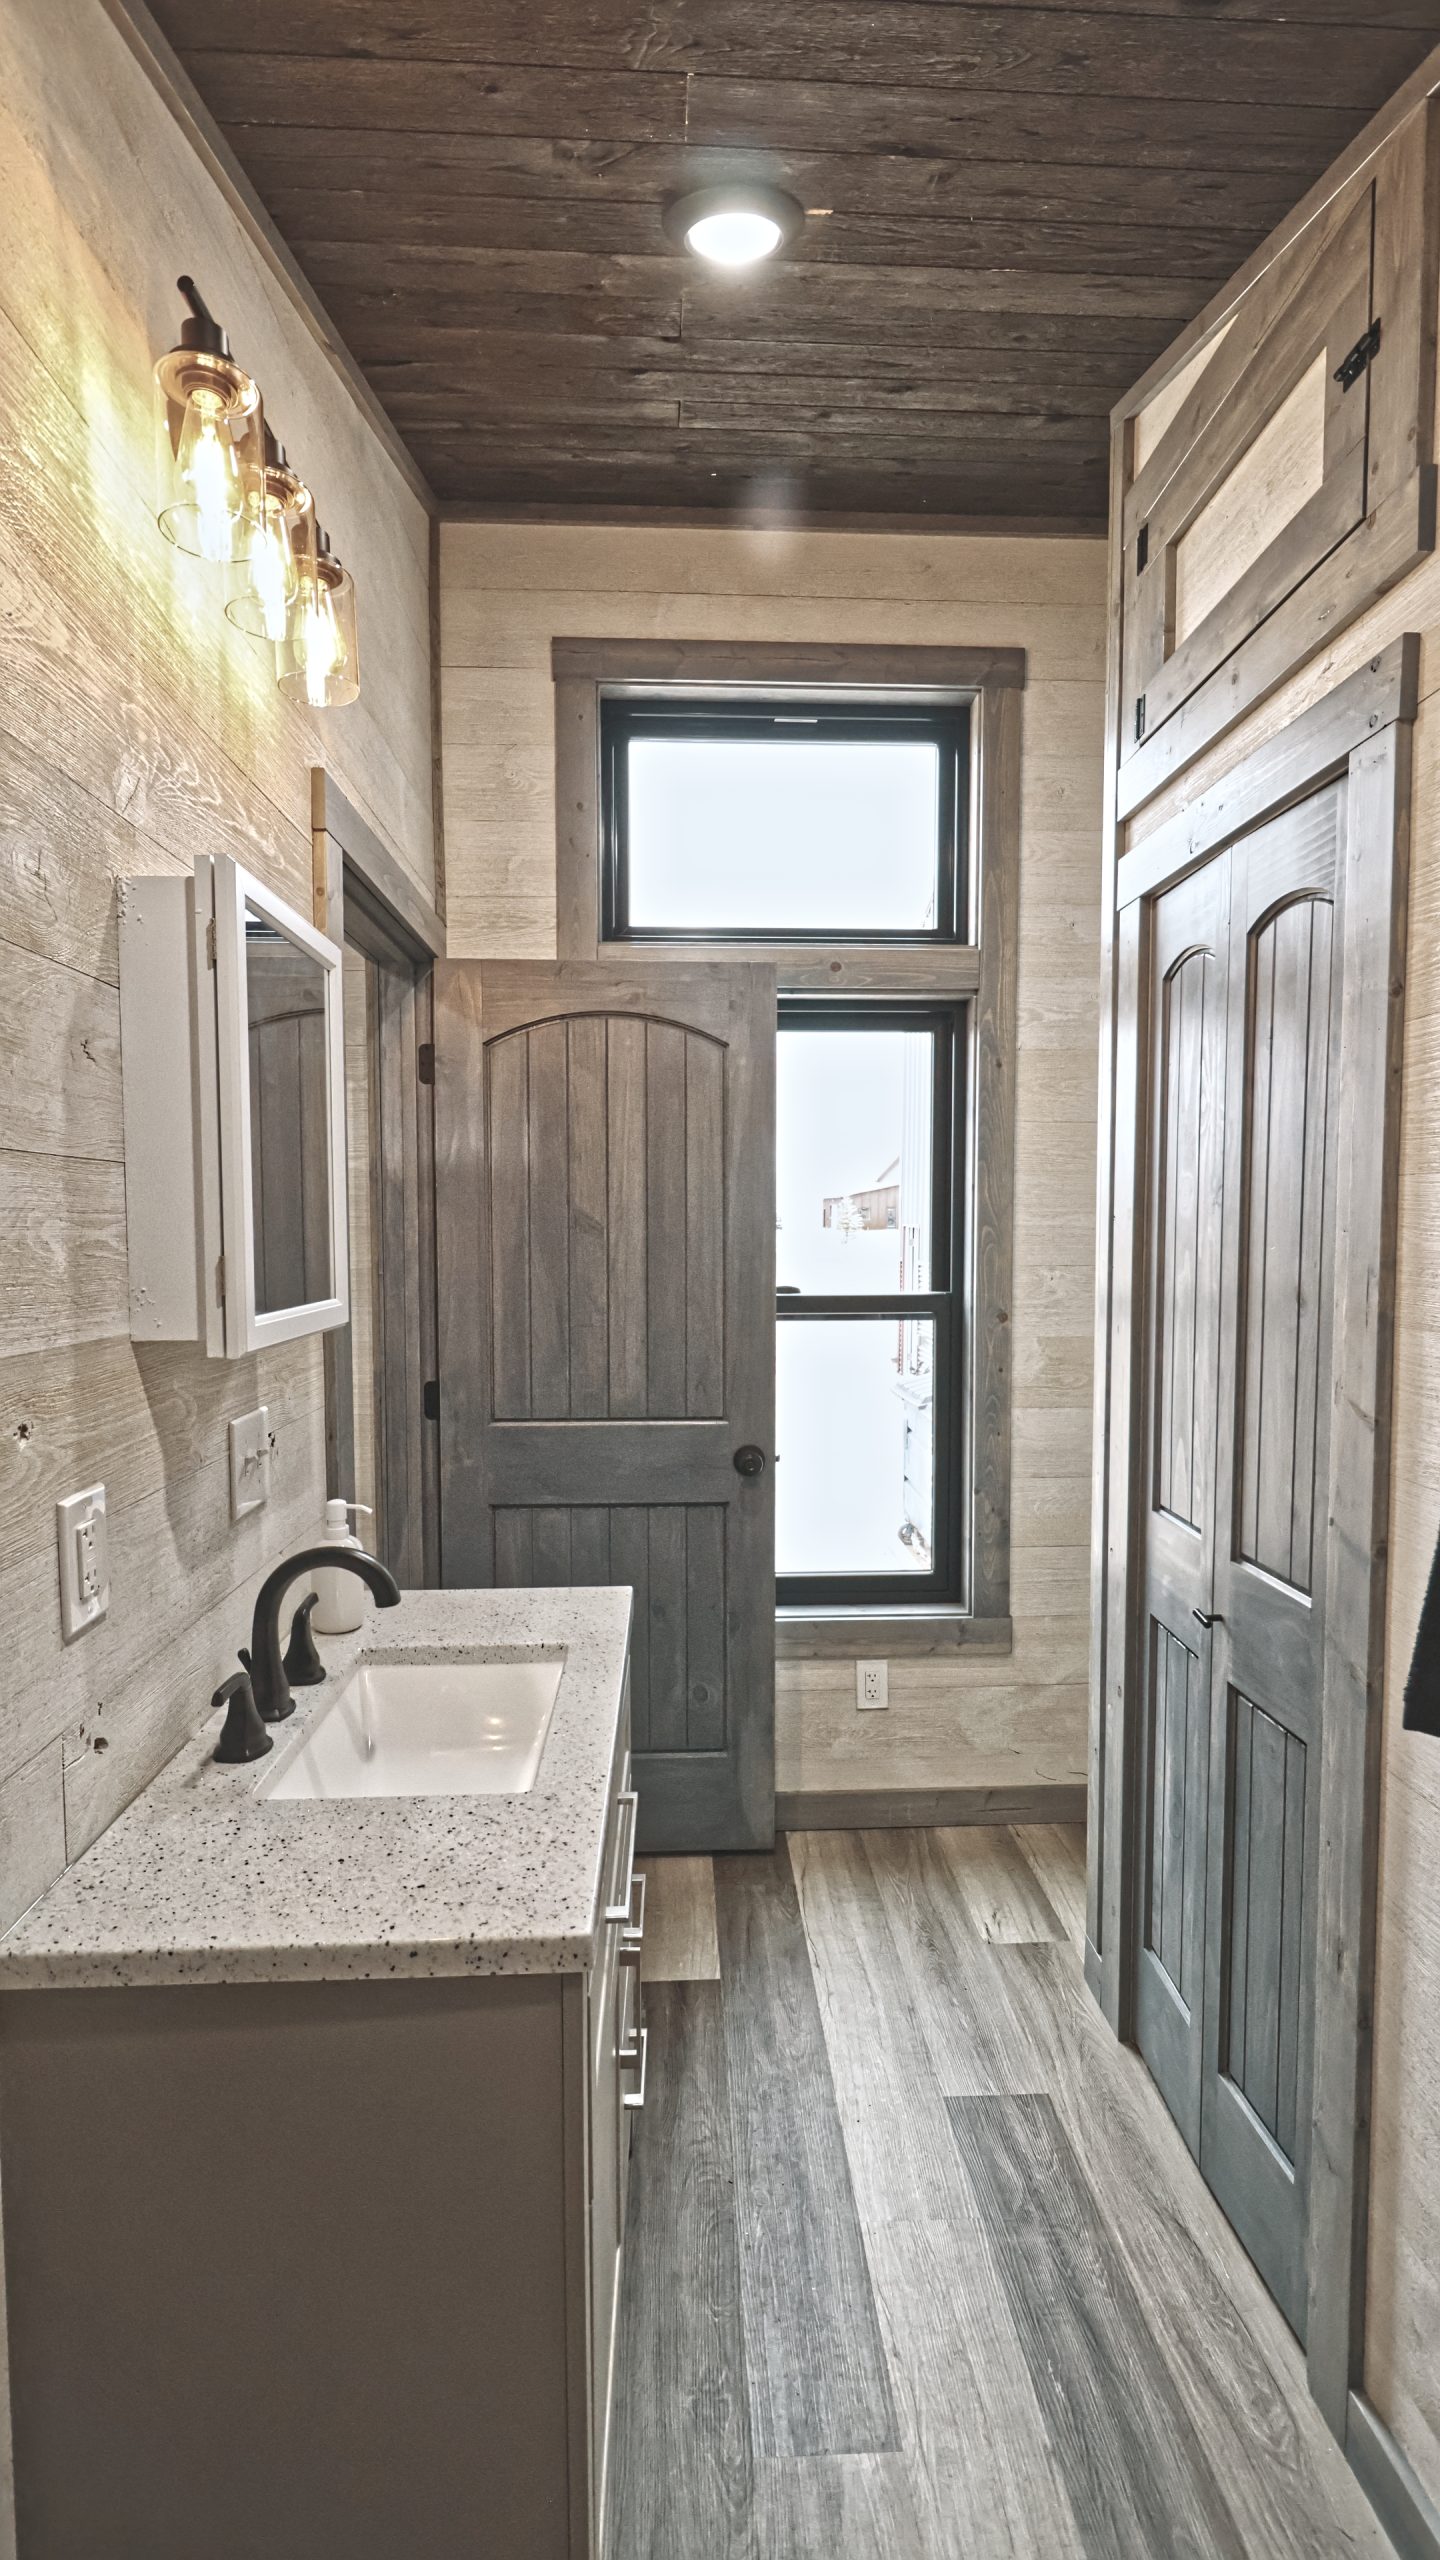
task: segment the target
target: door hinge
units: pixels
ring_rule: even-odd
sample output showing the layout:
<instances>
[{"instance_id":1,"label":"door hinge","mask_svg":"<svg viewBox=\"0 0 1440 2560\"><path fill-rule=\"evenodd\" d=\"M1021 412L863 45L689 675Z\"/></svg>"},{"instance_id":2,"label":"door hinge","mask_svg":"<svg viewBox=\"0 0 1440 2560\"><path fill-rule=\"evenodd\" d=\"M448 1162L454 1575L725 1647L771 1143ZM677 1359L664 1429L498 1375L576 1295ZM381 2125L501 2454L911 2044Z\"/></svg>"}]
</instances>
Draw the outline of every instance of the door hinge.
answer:
<instances>
[{"instance_id":1,"label":"door hinge","mask_svg":"<svg viewBox=\"0 0 1440 2560\"><path fill-rule=\"evenodd\" d=\"M217 1257L215 1267L215 1287L217 1304L224 1304L226 1296L226 1257L223 1251Z\"/></svg>"},{"instance_id":2,"label":"door hinge","mask_svg":"<svg viewBox=\"0 0 1440 2560\"><path fill-rule=\"evenodd\" d=\"M418 1079L422 1085L433 1086L435 1079L435 1053L433 1043L424 1042L418 1045L417 1058L417 1067Z\"/></svg>"},{"instance_id":3,"label":"door hinge","mask_svg":"<svg viewBox=\"0 0 1440 2560\"><path fill-rule=\"evenodd\" d=\"M1146 727L1146 696L1142 694L1137 697L1135 715L1135 738L1137 742L1143 740Z\"/></svg>"},{"instance_id":4,"label":"door hinge","mask_svg":"<svg viewBox=\"0 0 1440 2560\"><path fill-rule=\"evenodd\" d=\"M1360 379L1379 350L1382 332L1381 321L1377 316L1335 370L1334 377L1345 393Z\"/></svg>"},{"instance_id":5,"label":"door hinge","mask_svg":"<svg viewBox=\"0 0 1440 2560\"><path fill-rule=\"evenodd\" d=\"M1149 552L1149 531L1148 522L1141 526L1136 538L1136 568L1137 574L1141 573L1147 568Z\"/></svg>"},{"instance_id":6,"label":"door hinge","mask_svg":"<svg viewBox=\"0 0 1440 2560\"><path fill-rule=\"evenodd\" d=\"M217 968L217 943L216 922L213 916L207 920L205 940L207 966L212 969Z\"/></svg>"},{"instance_id":7,"label":"door hinge","mask_svg":"<svg viewBox=\"0 0 1440 2560\"><path fill-rule=\"evenodd\" d=\"M429 1421L438 1421L440 1414L440 1400L439 1381L431 1379L424 1382L422 1390L422 1410L423 1418Z\"/></svg>"}]
</instances>

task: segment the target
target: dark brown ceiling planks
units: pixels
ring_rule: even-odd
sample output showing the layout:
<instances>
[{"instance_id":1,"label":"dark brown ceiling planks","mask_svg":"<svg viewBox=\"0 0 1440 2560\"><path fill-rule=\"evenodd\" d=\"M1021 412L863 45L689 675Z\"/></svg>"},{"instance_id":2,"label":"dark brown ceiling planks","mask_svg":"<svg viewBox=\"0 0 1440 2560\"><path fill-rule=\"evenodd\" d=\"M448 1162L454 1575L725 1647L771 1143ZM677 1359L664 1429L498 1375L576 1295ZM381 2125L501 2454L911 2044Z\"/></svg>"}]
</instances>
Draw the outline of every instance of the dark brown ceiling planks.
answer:
<instances>
[{"instance_id":1,"label":"dark brown ceiling planks","mask_svg":"<svg viewBox=\"0 0 1440 2560\"><path fill-rule=\"evenodd\" d=\"M492 512L659 509L688 516L778 509L852 519L1001 517L1092 526L1104 518L1108 409L1440 40L1440 0L1055 0L1048 6L967 6L956 0L472 0L153 0L156 17L433 487L446 504ZM774 264L729 276L669 247L660 214L675 193L739 175L790 189L810 212L803 234Z\"/></svg>"}]
</instances>

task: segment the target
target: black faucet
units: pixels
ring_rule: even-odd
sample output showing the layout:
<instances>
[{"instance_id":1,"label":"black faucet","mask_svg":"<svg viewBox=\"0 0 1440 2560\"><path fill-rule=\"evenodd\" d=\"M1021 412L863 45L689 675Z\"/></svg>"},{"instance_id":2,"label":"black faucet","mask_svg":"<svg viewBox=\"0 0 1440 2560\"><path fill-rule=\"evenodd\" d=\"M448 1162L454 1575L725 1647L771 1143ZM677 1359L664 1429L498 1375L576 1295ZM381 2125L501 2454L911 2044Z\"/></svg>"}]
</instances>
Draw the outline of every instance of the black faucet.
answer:
<instances>
[{"instance_id":1,"label":"black faucet","mask_svg":"<svg viewBox=\"0 0 1440 2560\"><path fill-rule=\"evenodd\" d=\"M280 1613L285 1594L295 1579L324 1567L340 1566L365 1581L379 1607L398 1606L402 1592L387 1568L363 1550L342 1548L333 1543L306 1548L277 1565L262 1583L255 1600L249 1655L242 1650L241 1659L250 1675L256 1707L266 1723L283 1720L292 1713L295 1705L282 1659L279 1634Z\"/></svg>"}]
</instances>

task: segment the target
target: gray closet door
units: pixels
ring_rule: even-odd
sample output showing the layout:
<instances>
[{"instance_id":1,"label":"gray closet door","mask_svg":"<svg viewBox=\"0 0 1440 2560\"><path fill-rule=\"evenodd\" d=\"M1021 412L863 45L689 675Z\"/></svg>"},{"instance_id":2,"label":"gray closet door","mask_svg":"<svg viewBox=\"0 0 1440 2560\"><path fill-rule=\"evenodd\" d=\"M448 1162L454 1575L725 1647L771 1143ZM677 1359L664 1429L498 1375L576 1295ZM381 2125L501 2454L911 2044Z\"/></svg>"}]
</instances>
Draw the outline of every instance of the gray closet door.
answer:
<instances>
[{"instance_id":1,"label":"gray closet door","mask_svg":"<svg viewBox=\"0 0 1440 2560\"><path fill-rule=\"evenodd\" d=\"M757 965L515 963L447 963L436 977L437 1220L441 1355L442 1571L445 1584L633 1586L632 1718L641 1847L693 1851L763 1847L774 1837L774 972Z\"/></svg>"},{"instance_id":2,"label":"gray closet door","mask_svg":"<svg viewBox=\"0 0 1440 2560\"><path fill-rule=\"evenodd\" d=\"M1138 1947L1136 1985L1137 2040L1193 2151L1200 2147L1208 1798L1211 1718L1211 1612L1215 1558L1217 1402L1227 1009L1229 862L1223 856L1156 900L1152 912L1149 1200L1145 1599L1140 1661L1142 1684Z\"/></svg>"},{"instance_id":3,"label":"gray closet door","mask_svg":"<svg viewBox=\"0 0 1440 2560\"><path fill-rule=\"evenodd\" d=\"M1152 912L1147 1326L1150 1469L1145 1515L1141 1835L1137 1872L1137 2039L1207 2178L1294 2327L1303 2332L1317 1859L1316 1810L1324 1630L1323 1548L1333 1248L1333 1109L1339 1017L1337 895L1343 783L1311 796L1157 899Z\"/></svg>"}]
</instances>

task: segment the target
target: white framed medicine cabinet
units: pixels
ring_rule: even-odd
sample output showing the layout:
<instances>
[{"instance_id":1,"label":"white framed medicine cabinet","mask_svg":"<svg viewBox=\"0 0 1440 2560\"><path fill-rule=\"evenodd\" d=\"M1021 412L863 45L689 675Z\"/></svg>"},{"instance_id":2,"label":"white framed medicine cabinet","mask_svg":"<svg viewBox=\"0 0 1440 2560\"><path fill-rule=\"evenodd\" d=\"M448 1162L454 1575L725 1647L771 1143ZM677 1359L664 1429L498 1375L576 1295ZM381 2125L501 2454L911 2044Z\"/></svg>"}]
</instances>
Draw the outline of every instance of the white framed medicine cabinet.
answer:
<instances>
[{"instance_id":1,"label":"white framed medicine cabinet","mask_svg":"<svg viewBox=\"0 0 1440 2560\"><path fill-rule=\"evenodd\" d=\"M132 878L121 885L119 926L121 1025L131 1339L142 1341L197 1340L214 1356L237 1357L277 1342L343 1325L349 1314L341 953L339 947L227 855L198 858L193 876Z\"/></svg>"}]
</instances>

